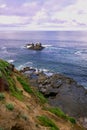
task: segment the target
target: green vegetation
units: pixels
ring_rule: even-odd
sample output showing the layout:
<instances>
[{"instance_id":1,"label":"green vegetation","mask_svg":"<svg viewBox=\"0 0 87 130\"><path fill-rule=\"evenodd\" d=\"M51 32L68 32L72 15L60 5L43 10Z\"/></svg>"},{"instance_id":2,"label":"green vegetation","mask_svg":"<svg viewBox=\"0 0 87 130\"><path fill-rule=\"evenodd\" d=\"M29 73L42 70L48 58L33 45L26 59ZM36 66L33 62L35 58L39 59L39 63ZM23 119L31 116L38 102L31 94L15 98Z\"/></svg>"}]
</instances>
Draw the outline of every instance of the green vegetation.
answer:
<instances>
[{"instance_id":1,"label":"green vegetation","mask_svg":"<svg viewBox=\"0 0 87 130\"><path fill-rule=\"evenodd\" d=\"M24 78L22 77L17 76L17 79L21 84L26 92L31 93L32 93L38 98L41 103L46 103L47 101L47 99L42 95L44 94L42 94L36 90L31 88Z\"/></svg>"},{"instance_id":2,"label":"green vegetation","mask_svg":"<svg viewBox=\"0 0 87 130\"><path fill-rule=\"evenodd\" d=\"M51 119L46 116L39 116L37 117L40 122L40 124L46 127L50 127L50 130L59 130L59 129L56 125Z\"/></svg>"},{"instance_id":3,"label":"green vegetation","mask_svg":"<svg viewBox=\"0 0 87 130\"><path fill-rule=\"evenodd\" d=\"M68 117L67 115L67 120L69 120L72 124L76 124L76 120L72 117Z\"/></svg>"},{"instance_id":4,"label":"green vegetation","mask_svg":"<svg viewBox=\"0 0 87 130\"><path fill-rule=\"evenodd\" d=\"M19 100L22 101L23 99L23 93L15 86L15 82L12 78L8 77L9 87L10 85L10 90L11 94Z\"/></svg>"},{"instance_id":5,"label":"green vegetation","mask_svg":"<svg viewBox=\"0 0 87 130\"><path fill-rule=\"evenodd\" d=\"M2 93L0 93L0 101L4 99L5 99L5 95Z\"/></svg>"},{"instance_id":6,"label":"green vegetation","mask_svg":"<svg viewBox=\"0 0 87 130\"><path fill-rule=\"evenodd\" d=\"M51 112L52 113L59 117L66 119L66 116L64 112L60 109L56 107L49 108L47 107L48 108L45 107L44 109Z\"/></svg>"},{"instance_id":7,"label":"green vegetation","mask_svg":"<svg viewBox=\"0 0 87 130\"><path fill-rule=\"evenodd\" d=\"M47 100L43 95L43 94L38 91L33 90L35 91L34 92L35 96L39 99L40 103L44 104L45 102L46 104Z\"/></svg>"},{"instance_id":8,"label":"green vegetation","mask_svg":"<svg viewBox=\"0 0 87 130\"><path fill-rule=\"evenodd\" d=\"M4 61L1 59L0 60L0 77L2 77L6 76L6 77L10 75L11 73L10 69L8 69L10 65L8 62Z\"/></svg>"},{"instance_id":9,"label":"green vegetation","mask_svg":"<svg viewBox=\"0 0 87 130\"><path fill-rule=\"evenodd\" d=\"M15 85L15 82L11 77L12 72L10 64L8 62L4 61L1 59L0 60L0 77L1 77L9 84L9 88L12 95L14 96L19 100L23 100L23 95L20 90L19 91Z\"/></svg>"},{"instance_id":10,"label":"green vegetation","mask_svg":"<svg viewBox=\"0 0 87 130\"><path fill-rule=\"evenodd\" d=\"M11 104L6 104L6 108L11 111L15 110L14 109L14 105L10 103Z\"/></svg>"},{"instance_id":11,"label":"green vegetation","mask_svg":"<svg viewBox=\"0 0 87 130\"><path fill-rule=\"evenodd\" d=\"M2 76L2 72L0 70L0 79Z\"/></svg>"},{"instance_id":12,"label":"green vegetation","mask_svg":"<svg viewBox=\"0 0 87 130\"><path fill-rule=\"evenodd\" d=\"M24 90L29 93L33 93L33 91L27 82L22 78L18 76L17 75L17 80L20 82L23 87Z\"/></svg>"},{"instance_id":13,"label":"green vegetation","mask_svg":"<svg viewBox=\"0 0 87 130\"><path fill-rule=\"evenodd\" d=\"M0 130L4 130L4 129L0 127Z\"/></svg>"},{"instance_id":14,"label":"green vegetation","mask_svg":"<svg viewBox=\"0 0 87 130\"><path fill-rule=\"evenodd\" d=\"M53 107L51 108L43 108L48 111L49 111L57 116L67 120L74 124L76 124L76 120L72 117L67 116L62 110L57 107Z\"/></svg>"}]
</instances>

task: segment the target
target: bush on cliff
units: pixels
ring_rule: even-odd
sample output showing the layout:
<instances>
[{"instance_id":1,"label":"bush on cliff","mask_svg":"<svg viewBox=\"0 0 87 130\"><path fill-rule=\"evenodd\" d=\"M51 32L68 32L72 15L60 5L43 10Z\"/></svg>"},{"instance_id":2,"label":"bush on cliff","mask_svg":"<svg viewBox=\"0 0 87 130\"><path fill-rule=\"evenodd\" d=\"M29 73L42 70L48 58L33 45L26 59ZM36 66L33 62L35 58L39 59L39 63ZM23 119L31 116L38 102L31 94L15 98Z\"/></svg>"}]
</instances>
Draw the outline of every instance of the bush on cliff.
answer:
<instances>
[{"instance_id":1,"label":"bush on cliff","mask_svg":"<svg viewBox=\"0 0 87 130\"><path fill-rule=\"evenodd\" d=\"M73 124L76 124L76 120L72 117L67 116L61 109L57 107L51 107L53 108L49 107L51 108L46 107L48 108L43 108L48 111L49 111L57 116L65 119L69 121Z\"/></svg>"},{"instance_id":2,"label":"bush on cliff","mask_svg":"<svg viewBox=\"0 0 87 130\"><path fill-rule=\"evenodd\" d=\"M50 130L59 130L59 129L56 125L51 119L46 116L42 115L43 116L39 116L37 117L41 124L42 125L48 127L50 127Z\"/></svg>"}]
</instances>

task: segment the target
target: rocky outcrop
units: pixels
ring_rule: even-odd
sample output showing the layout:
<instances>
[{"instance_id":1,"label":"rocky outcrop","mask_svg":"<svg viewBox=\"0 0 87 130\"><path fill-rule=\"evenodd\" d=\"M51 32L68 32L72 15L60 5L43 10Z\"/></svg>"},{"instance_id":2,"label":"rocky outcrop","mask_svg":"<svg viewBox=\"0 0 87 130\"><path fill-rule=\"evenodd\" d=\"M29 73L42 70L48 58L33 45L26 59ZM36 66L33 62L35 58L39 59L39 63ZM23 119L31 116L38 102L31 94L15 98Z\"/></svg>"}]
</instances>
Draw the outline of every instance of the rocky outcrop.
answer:
<instances>
[{"instance_id":1,"label":"rocky outcrop","mask_svg":"<svg viewBox=\"0 0 87 130\"><path fill-rule=\"evenodd\" d=\"M87 90L82 86L78 84L77 83L77 82L73 80L73 79L60 74L53 74L52 76L48 76L43 73L43 72L36 74L35 73L34 71L32 74L26 73L27 77L29 77L30 83L32 85L38 88L39 91L43 93L46 98L48 98L49 103L53 106L59 107L67 114L71 116L73 116L79 120L86 128L87 126L87 96Z\"/></svg>"},{"instance_id":2,"label":"rocky outcrop","mask_svg":"<svg viewBox=\"0 0 87 130\"><path fill-rule=\"evenodd\" d=\"M26 47L31 50L40 50L44 49L44 48L41 43L35 43L37 44L30 43L32 44L27 44Z\"/></svg>"},{"instance_id":3,"label":"rocky outcrop","mask_svg":"<svg viewBox=\"0 0 87 130\"><path fill-rule=\"evenodd\" d=\"M1 60L0 61L0 89L3 91L0 91L0 130L46 130L50 129L61 130L82 130L83 127L77 123L77 121L73 118L69 116L68 116L58 108L51 107L47 102L47 99L39 92L35 88L30 86L30 82L28 80L25 76L15 69L13 65L11 65L5 61ZM36 73L36 71L30 71L33 72L28 74L31 76L29 76L32 81L35 79L36 81L36 85L40 83L44 82L43 86L44 85L46 85L48 81L43 82L47 79L47 77L43 74L45 73L38 72L40 73ZM26 75L27 73L27 72L29 69L30 68L25 68L22 72L23 74L24 70ZM9 88L9 92L5 91L8 87ZM55 93L51 93L51 95L55 96ZM60 112L56 115L55 111L59 111L56 113ZM53 110L55 112L53 112L49 110ZM62 115L60 117L59 113L60 114ZM39 75L39 80L38 78Z\"/></svg>"},{"instance_id":4,"label":"rocky outcrop","mask_svg":"<svg viewBox=\"0 0 87 130\"><path fill-rule=\"evenodd\" d=\"M7 81L5 80L7 79L1 78L0 79L0 92L7 91L9 91L9 85Z\"/></svg>"}]
</instances>

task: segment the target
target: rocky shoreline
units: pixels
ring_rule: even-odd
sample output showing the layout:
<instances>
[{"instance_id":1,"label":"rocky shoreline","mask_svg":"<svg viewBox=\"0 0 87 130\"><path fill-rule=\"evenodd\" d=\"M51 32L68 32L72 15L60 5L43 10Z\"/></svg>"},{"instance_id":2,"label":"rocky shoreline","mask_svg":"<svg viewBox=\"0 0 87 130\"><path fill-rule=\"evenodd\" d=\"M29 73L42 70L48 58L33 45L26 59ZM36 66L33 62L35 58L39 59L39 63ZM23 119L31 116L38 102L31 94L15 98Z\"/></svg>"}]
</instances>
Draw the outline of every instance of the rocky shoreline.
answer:
<instances>
[{"instance_id":1,"label":"rocky shoreline","mask_svg":"<svg viewBox=\"0 0 87 130\"><path fill-rule=\"evenodd\" d=\"M31 85L35 87L41 92L45 95L44 96L48 99L49 104L53 106L57 106L61 108L65 113L76 118L86 129L87 127L87 91L83 86L78 84L76 81L71 78L65 76L61 74L53 74L50 76L46 75L45 73L40 71L36 71L36 69L28 67L27 67L22 70L19 71L24 74L28 77L28 78L30 82L30 86Z\"/></svg>"}]
</instances>

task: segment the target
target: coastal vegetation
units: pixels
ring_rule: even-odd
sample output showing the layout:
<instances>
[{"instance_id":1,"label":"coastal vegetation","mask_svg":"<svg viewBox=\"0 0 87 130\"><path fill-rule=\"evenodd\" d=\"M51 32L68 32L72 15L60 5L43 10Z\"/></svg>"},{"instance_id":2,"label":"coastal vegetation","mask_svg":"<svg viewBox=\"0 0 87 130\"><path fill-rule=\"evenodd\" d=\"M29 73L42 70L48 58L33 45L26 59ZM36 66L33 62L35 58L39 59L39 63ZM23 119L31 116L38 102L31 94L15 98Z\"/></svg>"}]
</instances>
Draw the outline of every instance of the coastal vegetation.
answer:
<instances>
[{"instance_id":1,"label":"coastal vegetation","mask_svg":"<svg viewBox=\"0 0 87 130\"><path fill-rule=\"evenodd\" d=\"M11 103L7 104L6 103L6 108L11 111L15 110L14 109L14 105Z\"/></svg>"},{"instance_id":2,"label":"coastal vegetation","mask_svg":"<svg viewBox=\"0 0 87 130\"><path fill-rule=\"evenodd\" d=\"M51 119L46 116L37 116L38 119L43 126L50 127L50 130L59 130L59 129L52 120L53 119Z\"/></svg>"},{"instance_id":3,"label":"coastal vegetation","mask_svg":"<svg viewBox=\"0 0 87 130\"><path fill-rule=\"evenodd\" d=\"M49 111L57 116L69 121L73 124L76 124L76 120L72 117L66 115L60 108L56 107L48 107L50 108L46 107L48 108L43 108L48 111Z\"/></svg>"},{"instance_id":4,"label":"coastal vegetation","mask_svg":"<svg viewBox=\"0 0 87 130\"><path fill-rule=\"evenodd\" d=\"M46 98L43 95L43 94L38 91L35 87L31 86L28 79L21 73L17 70L15 69L14 65L10 64L7 62L1 59L0 60L0 130L8 130L6 129L13 130L22 130L26 129L27 130L31 129L34 130L59 130L63 129L72 130L82 130L83 128L82 126L78 124L76 120L74 120L74 118L68 116L58 108L53 107L49 106L49 105ZM71 122L73 123L70 123Z\"/></svg>"}]
</instances>

